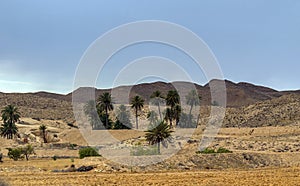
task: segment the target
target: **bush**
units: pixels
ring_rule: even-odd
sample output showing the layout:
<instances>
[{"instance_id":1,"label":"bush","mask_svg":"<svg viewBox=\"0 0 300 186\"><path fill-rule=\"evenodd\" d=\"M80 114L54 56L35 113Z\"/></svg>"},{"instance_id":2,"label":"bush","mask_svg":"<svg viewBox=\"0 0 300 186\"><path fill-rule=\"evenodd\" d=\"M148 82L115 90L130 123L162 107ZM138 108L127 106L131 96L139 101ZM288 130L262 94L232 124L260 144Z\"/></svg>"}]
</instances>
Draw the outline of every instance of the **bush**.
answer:
<instances>
[{"instance_id":1,"label":"bush","mask_svg":"<svg viewBox=\"0 0 300 186\"><path fill-rule=\"evenodd\" d=\"M51 158L55 161L57 160L57 156L55 155Z\"/></svg>"},{"instance_id":2,"label":"bush","mask_svg":"<svg viewBox=\"0 0 300 186\"><path fill-rule=\"evenodd\" d=\"M14 149L12 148L8 148L8 156L9 158L14 160L15 161L20 160L18 159L23 159L24 157L22 151L22 149L20 148L14 148Z\"/></svg>"},{"instance_id":3,"label":"bush","mask_svg":"<svg viewBox=\"0 0 300 186\"><path fill-rule=\"evenodd\" d=\"M96 151L97 150L91 147L85 147L87 148L83 148L79 150L79 158L81 159L85 157L96 156L100 156L98 152Z\"/></svg>"},{"instance_id":4,"label":"bush","mask_svg":"<svg viewBox=\"0 0 300 186\"><path fill-rule=\"evenodd\" d=\"M35 153L34 150L34 149L29 143L28 145L22 148L21 149L22 153L25 157L28 162L28 160L30 155Z\"/></svg>"},{"instance_id":5,"label":"bush","mask_svg":"<svg viewBox=\"0 0 300 186\"><path fill-rule=\"evenodd\" d=\"M231 153L233 152L229 150L221 147L217 150L217 153Z\"/></svg>"},{"instance_id":6,"label":"bush","mask_svg":"<svg viewBox=\"0 0 300 186\"><path fill-rule=\"evenodd\" d=\"M130 150L130 155L133 156L146 156L155 155L159 155L158 150L156 144L155 146L147 147L148 148L140 146L132 147L131 152Z\"/></svg>"},{"instance_id":7,"label":"bush","mask_svg":"<svg viewBox=\"0 0 300 186\"><path fill-rule=\"evenodd\" d=\"M18 159L23 159L25 156L26 160L28 160L30 155L33 154L34 154L34 148L29 144L24 147L12 148L8 148L8 156L9 158L14 160L15 161L20 160Z\"/></svg>"},{"instance_id":8,"label":"bush","mask_svg":"<svg viewBox=\"0 0 300 186\"><path fill-rule=\"evenodd\" d=\"M202 151L198 151L195 153L200 154L208 154L223 153L231 153L233 152L225 148L220 147L216 152L214 149L207 148Z\"/></svg>"},{"instance_id":9,"label":"bush","mask_svg":"<svg viewBox=\"0 0 300 186\"><path fill-rule=\"evenodd\" d=\"M196 153L199 154L211 154L216 153L214 149L207 148L201 151L197 151Z\"/></svg>"}]
</instances>

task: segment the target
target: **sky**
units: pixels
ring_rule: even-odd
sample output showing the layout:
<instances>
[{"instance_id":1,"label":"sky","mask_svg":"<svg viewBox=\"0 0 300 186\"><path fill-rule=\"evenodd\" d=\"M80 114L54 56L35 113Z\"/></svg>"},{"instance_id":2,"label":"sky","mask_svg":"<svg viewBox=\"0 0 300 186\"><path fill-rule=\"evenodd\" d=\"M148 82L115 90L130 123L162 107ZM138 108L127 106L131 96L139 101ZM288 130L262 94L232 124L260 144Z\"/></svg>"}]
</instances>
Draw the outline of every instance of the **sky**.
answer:
<instances>
[{"instance_id":1,"label":"sky","mask_svg":"<svg viewBox=\"0 0 300 186\"><path fill-rule=\"evenodd\" d=\"M215 56L226 79L236 82L248 82L273 88L277 90L293 90L300 89L299 73L300 63L300 1L296 0L253 0L249 1L233 0L192 0L188 1L166 0L118 0L42 0L0 0L0 92L26 92L47 91L66 94L72 91L77 68L83 55L90 45L99 37L118 26L132 22L147 20L158 20L170 22L180 25L190 30L200 37L208 46ZM149 56L160 56L171 60L186 71L195 83L204 84L209 81L199 69L193 66L192 59L176 48L156 43L141 43L123 49L116 54L105 64L105 68L100 72L95 85L99 88L106 88L118 85L160 80L170 81L181 80L176 77L169 79L161 79L149 76L136 79L128 77L116 83L113 81L119 79L118 74L127 66L137 59ZM132 66L131 74L143 67L143 65ZM158 57L151 59L160 61Z\"/></svg>"}]
</instances>

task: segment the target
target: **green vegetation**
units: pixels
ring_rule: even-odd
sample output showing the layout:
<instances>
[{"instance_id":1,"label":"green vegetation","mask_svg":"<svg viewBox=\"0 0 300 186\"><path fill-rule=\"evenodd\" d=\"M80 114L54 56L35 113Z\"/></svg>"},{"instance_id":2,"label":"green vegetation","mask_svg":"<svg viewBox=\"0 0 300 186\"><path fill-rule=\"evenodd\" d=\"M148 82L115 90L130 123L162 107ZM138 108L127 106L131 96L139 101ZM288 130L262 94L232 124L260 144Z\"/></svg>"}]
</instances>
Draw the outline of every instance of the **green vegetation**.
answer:
<instances>
[{"instance_id":1,"label":"green vegetation","mask_svg":"<svg viewBox=\"0 0 300 186\"><path fill-rule=\"evenodd\" d=\"M42 125L40 125L39 129L43 138L44 143L45 143L49 142L47 140L47 130L46 132L47 128L43 123Z\"/></svg>"},{"instance_id":2,"label":"green vegetation","mask_svg":"<svg viewBox=\"0 0 300 186\"><path fill-rule=\"evenodd\" d=\"M117 112L117 120L114 125L113 129L130 129L132 128L132 124L130 120L130 113L129 113L124 105L120 105Z\"/></svg>"},{"instance_id":3,"label":"green vegetation","mask_svg":"<svg viewBox=\"0 0 300 186\"><path fill-rule=\"evenodd\" d=\"M86 147L79 150L79 158L81 159L85 157L97 156L101 156L97 151L97 150L91 147Z\"/></svg>"},{"instance_id":4,"label":"green vegetation","mask_svg":"<svg viewBox=\"0 0 300 186\"><path fill-rule=\"evenodd\" d=\"M147 130L145 135L146 139L149 143L150 145L154 145L157 144L157 151L159 155L160 153L160 144L163 143L161 144L165 147L167 147L167 143L171 141L171 133L173 132L167 124L163 121L159 123L159 125L152 129L148 130Z\"/></svg>"},{"instance_id":5,"label":"green vegetation","mask_svg":"<svg viewBox=\"0 0 300 186\"><path fill-rule=\"evenodd\" d=\"M114 109L112 104L113 104L112 98L110 93L106 92L101 95L100 96L98 99L98 105L97 105L100 111L104 112L105 113L104 117L105 115L105 123L104 125L106 129L111 128L111 126L109 126L109 116L108 112Z\"/></svg>"},{"instance_id":6,"label":"green vegetation","mask_svg":"<svg viewBox=\"0 0 300 186\"><path fill-rule=\"evenodd\" d=\"M191 91L190 91L186 97L187 102L186 100L186 102L189 106L190 104L190 109L189 113L190 117L192 114L192 110L194 106L200 105L200 100L201 98L196 91L197 90L193 90Z\"/></svg>"},{"instance_id":7,"label":"green vegetation","mask_svg":"<svg viewBox=\"0 0 300 186\"><path fill-rule=\"evenodd\" d=\"M93 100L91 100L87 102L84 107L84 111L86 116L88 116L90 124L91 124L93 131L94 129L98 129L100 128L100 124L99 115L96 108L97 106L95 101Z\"/></svg>"},{"instance_id":8,"label":"green vegetation","mask_svg":"<svg viewBox=\"0 0 300 186\"><path fill-rule=\"evenodd\" d=\"M55 155L51 158L55 161L57 160L57 156Z\"/></svg>"},{"instance_id":9,"label":"green vegetation","mask_svg":"<svg viewBox=\"0 0 300 186\"><path fill-rule=\"evenodd\" d=\"M174 90L170 90L167 95L166 100L166 104L170 107L166 109L165 114L165 121L169 122L171 127L173 126L173 122L175 119L177 125L180 119L180 114L182 111L181 107L179 103L180 103L180 98L178 92Z\"/></svg>"},{"instance_id":10,"label":"green vegetation","mask_svg":"<svg viewBox=\"0 0 300 186\"><path fill-rule=\"evenodd\" d=\"M208 154L223 153L231 153L233 152L225 148L220 147L220 148L216 150L208 148L205 149L201 151L198 151L195 153L200 154Z\"/></svg>"},{"instance_id":11,"label":"green vegetation","mask_svg":"<svg viewBox=\"0 0 300 186\"><path fill-rule=\"evenodd\" d=\"M150 98L152 99L153 104L157 106L158 108L159 115L161 122L162 120L162 116L160 107L160 103L161 105L164 101L164 97L160 91L158 90L156 91L155 91L151 94Z\"/></svg>"},{"instance_id":12,"label":"green vegetation","mask_svg":"<svg viewBox=\"0 0 300 186\"><path fill-rule=\"evenodd\" d=\"M134 96L131 100L131 108L133 108L135 112L136 122L136 129L138 129L138 116L139 116L138 112L141 111L144 106L144 99L141 97L137 95L138 96Z\"/></svg>"},{"instance_id":13,"label":"green vegetation","mask_svg":"<svg viewBox=\"0 0 300 186\"><path fill-rule=\"evenodd\" d=\"M135 146L137 147L132 147L131 152L130 150L130 155L133 156L144 156L157 155L161 154L158 151L157 147L155 146L146 147L140 146Z\"/></svg>"},{"instance_id":14,"label":"green vegetation","mask_svg":"<svg viewBox=\"0 0 300 186\"><path fill-rule=\"evenodd\" d=\"M20 117L20 112L19 114L18 108L12 105L9 105L5 107L4 108L1 112L2 119L4 124L3 123L0 129L0 135L5 138L5 137L8 139L13 139L14 136L18 135L18 129L15 123L19 121Z\"/></svg>"},{"instance_id":15,"label":"green vegetation","mask_svg":"<svg viewBox=\"0 0 300 186\"><path fill-rule=\"evenodd\" d=\"M9 158L14 160L15 161L19 160L20 159L24 159L24 157L25 157L27 161L28 161L31 154L34 154L34 148L29 144L24 147L12 148L8 148L8 156Z\"/></svg>"}]
</instances>

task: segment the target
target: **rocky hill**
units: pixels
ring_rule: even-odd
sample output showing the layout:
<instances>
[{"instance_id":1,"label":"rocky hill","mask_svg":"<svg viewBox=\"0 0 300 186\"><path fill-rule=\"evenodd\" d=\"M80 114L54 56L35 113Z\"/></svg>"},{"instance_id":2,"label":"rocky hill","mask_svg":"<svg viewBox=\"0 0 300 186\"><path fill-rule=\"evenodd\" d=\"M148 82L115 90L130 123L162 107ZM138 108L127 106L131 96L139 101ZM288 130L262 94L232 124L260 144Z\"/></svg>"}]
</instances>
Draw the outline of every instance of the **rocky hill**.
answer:
<instances>
[{"instance_id":1,"label":"rocky hill","mask_svg":"<svg viewBox=\"0 0 300 186\"><path fill-rule=\"evenodd\" d=\"M235 83L226 80L227 96L227 110L226 117L224 121L224 126L228 127L237 126L241 127L248 126L255 127L255 126L278 125L286 125L300 120L300 101L300 91L277 91L269 88L246 83ZM63 120L68 123L74 123L74 118L72 108L72 93L65 95L43 92L38 92L36 93L0 93L0 106L1 108L8 104L13 104L18 106L23 117L32 118L36 118L52 120ZM103 90L95 89L95 95L97 97L104 92L111 91L116 97L122 97L128 101L128 95L125 93L129 92L129 97L137 94L143 96L146 100L146 104L148 103L151 93L156 90L159 90L166 95L168 91L177 87L181 87L181 90L190 91L191 83L181 82L168 83L162 82L157 82L153 83L146 83L133 86L123 86L112 89ZM203 112L202 117L206 117L211 103L210 96L210 92L209 83L203 86L195 84L194 85L202 97L201 104ZM80 90L89 90L95 88L80 88Z\"/></svg>"}]
</instances>

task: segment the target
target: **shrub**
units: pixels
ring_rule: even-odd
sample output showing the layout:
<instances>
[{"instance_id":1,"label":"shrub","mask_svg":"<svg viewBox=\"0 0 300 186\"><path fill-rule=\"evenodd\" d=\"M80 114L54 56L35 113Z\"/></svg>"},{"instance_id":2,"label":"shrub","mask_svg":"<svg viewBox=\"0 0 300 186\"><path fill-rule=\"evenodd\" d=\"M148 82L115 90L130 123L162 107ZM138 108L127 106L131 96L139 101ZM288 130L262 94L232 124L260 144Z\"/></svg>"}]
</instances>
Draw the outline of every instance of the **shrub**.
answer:
<instances>
[{"instance_id":1,"label":"shrub","mask_svg":"<svg viewBox=\"0 0 300 186\"><path fill-rule=\"evenodd\" d=\"M57 160L57 156L55 155L51 158L55 161Z\"/></svg>"},{"instance_id":2,"label":"shrub","mask_svg":"<svg viewBox=\"0 0 300 186\"><path fill-rule=\"evenodd\" d=\"M96 151L97 150L91 147L85 147L87 148L83 148L79 150L79 158L81 159L85 157L96 156L100 156L98 152Z\"/></svg>"},{"instance_id":3,"label":"shrub","mask_svg":"<svg viewBox=\"0 0 300 186\"><path fill-rule=\"evenodd\" d=\"M30 155L33 154L34 154L34 148L29 144L24 147L12 148L8 148L8 156L9 158L14 160L15 161L20 160L18 159L23 159L25 156L26 160L28 160Z\"/></svg>"},{"instance_id":4,"label":"shrub","mask_svg":"<svg viewBox=\"0 0 300 186\"><path fill-rule=\"evenodd\" d=\"M145 147L139 146L135 146L137 147L132 147L131 152L130 150L130 155L133 156L146 156L155 155L159 155L159 153L157 147L158 146Z\"/></svg>"},{"instance_id":5,"label":"shrub","mask_svg":"<svg viewBox=\"0 0 300 186\"><path fill-rule=\"evenodd\" d=\"M28 162L28 160L30 155L35 153L34 150L34 149L29 143L28 145L22 148L21 149L22 153L25 157Z\"/></svg>"},{"instance_id":6,"label":"shrub","mask_svg":"<svg viewBox=\"0 0 300 186\"><path fill-rule=\"evenodd\" d=\"M231 153L233 152L229 150L221 147L217 150L217 153Z\"/></svg>"},{"instance_id":7,"label":"shrub","mask_svg":"<svg viewBox=\"0 0 300 186\"><path fill-rule=\"evenodd\" d=\"M199 154L211 154L216 153L214 149L207 148L201 151L197 151L196 153Z\"/></svg>"},{"instance_id":8,"label":"shrub","mask_svg":"<svg viewBox=\"0 0 300 186\"><path fill-rule=\"evenodd\" d=\"M22 149L20 148L14 148L14 149L12 148L8 148L8 156L9 158L14 160L15 161L20 160L18 159L23 159L24 157L22 151Z\"/></svg>"},{"instance_id":9,"label":"shrub","mask_svg":"<svg viewBox=\"0 0 300 186\"><path fill-rule=\"evenodd\" d=\"M220 147L216 152L214 149L207 148L201 151L198 151L195 153L200 154L207 154L222 153L231 153L233 152L225 148Z\"/></svg>"}]
</instances>

